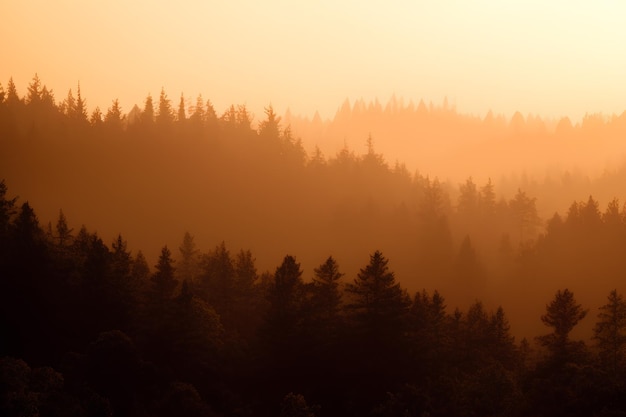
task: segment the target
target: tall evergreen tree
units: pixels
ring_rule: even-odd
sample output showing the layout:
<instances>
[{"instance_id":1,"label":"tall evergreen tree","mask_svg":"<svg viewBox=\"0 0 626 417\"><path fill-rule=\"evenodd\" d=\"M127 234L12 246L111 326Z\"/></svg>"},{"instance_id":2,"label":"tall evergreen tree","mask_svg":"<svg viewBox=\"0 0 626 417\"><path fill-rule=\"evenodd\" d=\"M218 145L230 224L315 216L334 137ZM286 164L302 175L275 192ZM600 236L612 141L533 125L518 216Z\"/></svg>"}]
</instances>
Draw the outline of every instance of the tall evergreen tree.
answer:
<instances>
[{"instance_id":1,"label":"tall evergreen tree","mask_svg":"<svg viewBox=\"0 0 626 417\"><path fill-rule=\"evenodd\" d=\"M144 104L144 108L141 114L141 120L143 124L149 126L153 124L155 119L154 118L154 106L152 96L149 94L146 99Z\"/></svg>"},{"instance_id":2,"label":"tall evergreen tree","mask_svg":"<svg viewBox=\"0 0 626 417\"><path fill-rule=\"evenodd\" d=\"M6 103L10 108L14 108L23 102L22 101L17 93L17 89L12 77L11 76L7 84L6 99Z\"/></svg>"},{"instance_id":3,"label":"tall evergreen tree","mask_svg":"<svg viewBox=\"0 0 626 417\"><path fill-rule=\"evenodd\" d=\"M199 262L198 251L193 237L189 232L185 232L182 243L179 248L181 258L178 264L177 272L181 281L187 281L189 286L193 286L197 278L199 271Z\"/></svg>"},{"instance_id":4,"label":"tall evergreen tree","mask_svg":"<svg viewBox=\"0 0 626 417\"><path fill-rule=\"evenodd\" d=\"M560 364L576 360L576 356L581 350L581 344L571 341L569 335L578 322L586 317L587 311L581 305L577 303L572 292L567 289L563 290L558 290L553 300L546 307L546 314L542 315L541 319L544 324L553 329L552 333L538 337L540 343L548 349L554 362Z\"/></svg>"},{"instance_id":5,"label":"tall evergreen tree","mask_svg":"<svg viewBox=\"0 0 626 417\"><path fill-rule=\"evenodd\" d=\"M607 304L602 306L598 315L598 320L594 328L594 338L598 346L601 360L611 371L615 375L619 369L623 369L626 357L626 302L621 295L616 290L612 290L609 295Z\"/></svg>"},{"instance_id":6,"label":"tall evergreen tree","mask_svg":"<svg viewBox=\"0 0 626 417\"><path fill-rule=\"evenodd\" d=\"M262 121L259 125L258 133L260 137L277 140L280 136L280 122L281 118L276 115L272 106L271 105L265 109L266 120Z\"/></svg>"},{"instance_id":7,"label":"tall evergreen tree","mask_svg":"<svg viewBox=\"0 0 626 417\"><path fill-rule=\"evenodd\" d=\"M68 93L66 97L61 106L64 114L69 118L73 119L76 113L76 101L73 94L72 89L69 89Z\"/></svg>"},{"instance_id":8,"label":"tall evergreen tree","mask_svg":"<svg viewBox=\"0 0 626 417\"><path fill-rule=\"evenodd\" d=\"M56 237L58 241L58 247L64 247L71 244L72 234L73 229L70 229L67 224L66 218L62 210L60 210L58 219L56 225Z\"/></svg>"},{"instance_id":9,"label":"tall evergreen tree","mask_svg":"<svg viewBox=\"0 0 626 417\"><path fill-rule=\"evenodd\" d=\"M174 117L172 108L171 103L162 87L159 99L159 104L158 113L156 117L156 123L162 128L167 128L171 125L174 120Z\"/></svg>"},{"instance_id":10,"label":"tall evergreen tree","mask_svg":"<svg viewBox=\"0 0 626 417\"><path fill-rule=\"evenodd\" d=\"M41 81L36 73L28 87L28 90L26 100L26 104L30 106L35 107L40 105L42 100L42 92L41 87L42 89Z\"/></svg>"},{"instance_id":11,"label":"tall evergreen tree","mask_svg":"<svg viewBox=\"0 0 626 417\"><path fill-rule=\"evenodd\" d=\"M177 121L180 123L184 123L187 119L185 107L185 103L184 96L181 92L181 95L179 103L177 117Z\"/></svg>"},{"instance_id":12,"label":"tall evergreen tree","mask_svg":"<svg viewBox=\"0 0 626 417\"><path fill-rule=\"evenodd\" d=\"M103 115L99 107L100 106L96 106L91 115L89 119L89 122L92 128L98 129L102 126L103 122Z\"/></svg>"},{"instance_id":13,"label":"tall evergreen tree","mask_svg":"<svg viewBox=\"0 0 626 417\"><path fill-rule=\"evenodd\" d=\"M314 269L313 285L314 291L314 303L316 307L319 318L326 322L331 323L336 321L340 309L341 299L341 293L339 290L339 280L343 277L343 273L339 272L339 268L337 263L333 257L329 256L323 264Z\"/></svg>"},{"instance_id":14,"label":"tall evergreen tree","mask_svg":"<svg viewBox=\"0 0 626 417\"><path fill-rule=\"evenodd\" d=\"M171 257L171 253L167 246L164 246L159 257L158 262L155 266L156 271L153 274L151 278L154 301L158 303L163 303L167 300L171 299L178 282L174 276L175 269L173 265L174 261Z\"/></svg>"},{"instance_id":15,"label":"tall evergreen tree","mask_svg":"<svg viewBox=\"0 0 626 417\"><path fill-rule=\"evenodd\" d=\"M303 291L302 272L299 264L293 256L287 255L281 264L276 270L274 274L273 280L268 291L268 299L270 303L268 321L271 327L270 331L273 336L278 337L288 335L292 336L297 329L302 317L303 307Z\"/></svg>"},{"instance_id":16,"label":"tall evergreen tree","mask_svg":"<svg viewBox=\"0 0 626 417\"><path fill-rule=\"evenodd\" d=\"M108 109L104 119L104 122L107 127L115 132L118 132L122 130L124 117L122 113L121 107L118 99L115 99L112 104L112 106Z\"/></svg>"},{"instance_id":17,"label":"tall evergreen tree","mask_svg":"<svg viewBox=\"0 0 626 417\"><path fill-rule=\"evenodd\" d=\"M360 270L354 282L347 285L346 290L350 297L347 307L352 316L356 321L358 326L368 333L374 334L383 339L388 336L401 334L406 323L410 298L395 279L395 274L388 269L388 261L380 251L376 251L370 258L369 264Z\"/></svg>"},{"instance_id":18,"label":"tall evergreen tree","mask_svg":"<svg viewBox=\"0 0 626 417\"><path fill-rule=\"evenodd\" d=\"M16 196L10 200L7 196L8 189L3 178L0 182L0 241L4 241L6 239L12 219L16 212L15 204L17 200Z\"/></svg>"},{"instance_id":19,"label":"tall evergreen tree","mask_svg":"<svg viewBox=\"0 0 626 417\"><path fill-rule=\"evenodd\" d=\"M81 92L80 83L78 83L77 90L77 95L75 105L74 116L78 123L85 125L88 120L88 118L86 102L83 98Z\"/></svg>"}]
</instances>

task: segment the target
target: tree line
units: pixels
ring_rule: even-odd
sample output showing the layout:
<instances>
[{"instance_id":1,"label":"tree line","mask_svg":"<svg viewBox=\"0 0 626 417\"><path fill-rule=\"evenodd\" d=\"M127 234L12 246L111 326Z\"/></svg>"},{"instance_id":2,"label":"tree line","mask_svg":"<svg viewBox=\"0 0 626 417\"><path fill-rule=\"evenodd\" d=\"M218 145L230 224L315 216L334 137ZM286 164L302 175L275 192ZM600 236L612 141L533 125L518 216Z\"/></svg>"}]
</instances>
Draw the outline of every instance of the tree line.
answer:
<instances>
[{"instance_id":1,"label":"tree line","mask_svg":"<svg viewBox=\"0 0 626 417\"><path fill-rule=\"evenodd\" d=\"M479 300L463 310L447 304L442 292L422 290L411 294L399 283L387 257L380 250L370 254L354 277L346 276L332 255L314 269L311 279L306 279L297 258L288 254L273 271L258 272L253 254L246 249L233 253L222 242L206 253L197 249L193 236L186 232L177 250L163 246L152 268L141 251L131 253L121 235L108 244L84 226L75 231L61 210L54 226L42 227L31 205L10 197L4 180L0 184L0 242L1 298L0 406L4 414L83 415L339 415L619 415L626 411L623 381L626 364L626 302L618 291L613 289L595 314L579 303L570 289L558 289L537 320L544 324L547 330L533 340L513 338L504 307L490 310ZM572 330L589 315L596 315L592 339L585 341L572 337Z\"/></svg>"},{"instance_id":2,"label":"tree line","mask_svg":"<svg viewBox=\"0 0 626 417\"><path fill-rule=\"evenodd\" d=\"M0 196L3 411L10 415L37 409L41 414L104 415L366 415L619 415L623 410L623 304L621 293L626 237L626 211L616 198L604 208L591 196L542 221L537 198L523 188L505 197L492 180L454 184L386 162L369 135L363 155L345 146L335 156L305 152L301 143L270 107L256 128L246 106L230 106L221 116L201 98L190 112L182 104L176 113L165 92L124 114L116 100L106 112L89 112L79 88L59 103L36 76L22 98L11 81L0 93L0 174L34 206L10 196L3 181ZM65 213L78 224L88 224L99 233L69 225ZM603 306L596 316L582 306ZM184 229L194 231L177 244ZM233 253L228 247L252 248Z\"/></svg>"}]
</instances>

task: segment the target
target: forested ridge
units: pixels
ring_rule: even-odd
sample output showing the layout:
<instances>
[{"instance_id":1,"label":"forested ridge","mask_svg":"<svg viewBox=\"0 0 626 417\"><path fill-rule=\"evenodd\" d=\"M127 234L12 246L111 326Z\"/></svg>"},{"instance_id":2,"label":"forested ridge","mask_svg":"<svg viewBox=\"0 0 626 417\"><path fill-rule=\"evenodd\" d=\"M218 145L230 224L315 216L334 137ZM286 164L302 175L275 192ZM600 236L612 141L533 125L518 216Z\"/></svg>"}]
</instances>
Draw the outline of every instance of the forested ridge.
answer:
<instances>
[{"instance_id":1,"label":"forested ridge","mask_svg":"<svg viewBox=\"0 0 626 417\"><path fill-rule=\"evenodd\" d=\"M389 165L375 149L375 138L366 138L367 152L359 156L347 147L328 159L319 151L310 155L270 107L256 129L245 106L232 106L220 116L201 98L188 110L183 97L176 112L165 92L124 114L115 100L106 113L96 109L89 115L79 88L59 103L36 76L22 98L11 81L0 92L0 185L1 357L0 408L9 415L161 415L622 415L626 410L624 395L626 304L620 295L626 263L626 213L616 198L602 208L592 196L583 196L563 213L542 220L537 213L536 199L521 189L509 200L498 196L491 180L477 185L470 177L456 189L424 174L411 174L402 164ZM36 215L42 205L47 222Z\"/></svg>"}]
</instances>

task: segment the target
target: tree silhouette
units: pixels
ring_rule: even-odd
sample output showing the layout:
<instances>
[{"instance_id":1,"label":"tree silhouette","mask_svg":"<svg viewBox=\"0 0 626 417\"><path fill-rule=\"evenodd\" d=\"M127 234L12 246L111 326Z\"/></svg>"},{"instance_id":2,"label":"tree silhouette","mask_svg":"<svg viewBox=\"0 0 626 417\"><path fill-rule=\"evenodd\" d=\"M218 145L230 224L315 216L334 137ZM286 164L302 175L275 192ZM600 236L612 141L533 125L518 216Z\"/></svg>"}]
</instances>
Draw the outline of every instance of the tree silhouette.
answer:
<instances>
[{"instance_id":1,"label":"tree silhouette","mask_svg":"<svg viewBox=\"0 0 626 417\"><path fill-rule=\"evenodd\" d=\"M520 188L514 198L509 202L509 206L514 223L519 231L519 238L520 242L525 243L525 241L534 237L536 228L539 223L539 219L536 207L536 198L530 198Z\"/></svg>"},{"instance_id":2,"label":"tree silhouette","mask_svg":"<svg viewBox=\"0 0 626 417\"><path fill-rule=\"evenodd\" d=\"M617 293L617 290L612 290L609 295L607 304L602 306L598 315L598 320L594 328L594 337L600 352L600 357L603 362L611 371L615 375L620 368L623 368L626 351L626 301L624 301L622 295Z\"/></svg>"},{"instance_id":3,"label":"tree silhouette","mask_svg":"<svg viewBox=\"0 0 626 417\"><path fill-rule=\"evenodd\" d=\"M177 117L177 121L180 123L184 123L187 119L185 107L185 103L184 96L181 92L181 95L178 108Z\"/></svg>"},{"instance_id":4,"label":"tree silhouette","mask_svg":"<svg viewBox=\"0 0 626 417\"><path fill-rule=\"evenodd\" d=\"M348 310L356 321L358 326L364 331L378 339L383 340L387 337L397 337L405 327L410 299L395 278L395 274L388 269L388 261L379 250L370 256L370 261L368 265L360 270L354 282L347 285L346 290L350 297L347 306Z\"/></svg>"},{"instance_id":5,"label":"tree silhouette","mask_svg":"<svg viewBox=\"0 0 626 417\"><path fill-rule=\"evenodd\" d=\"M196 281L199 270L199 253L196 247L193 236L189 232L185 232L182 243L179 247L180 256L181 256L177 269L178 274L181 282L186 281L191 285Z\"/></svg>"},{"instance_id":6,"label":"tree silhouette","mask_svg":"<svg viewBox=\"0 0 626 417\"><path fill-rule=\"evenodd\" d=\"M152 284L152 289L154 298L157 303L162 303L171 298L178 282L176 279L174 274L175 270L171 256L171 253L167 246L164 246L161 251L158 261L155 267L156 270L151 278Z\"/></svg>"},{"instance_id":7,"label":"tree silhouette","mask_svg":"<svg viewBox=\"0 0 626 417\"><path fill-rule=\"evenodd\" d=\"M14 82L12 77L11 77L7 85L6 98L6 102L9 107L13 107L13 108L23 101L18 97L18 95L16 86Z\"/></svg>"},{"instance_id":8,"label":"tree silhouette","mask_svg":"<svg viewBox=\"0 0 626 417\"><path fill-rule=\"evenodd\" d=\"M581 349L580 343L572 342L569 337L569 334L579 321L585 318L587 314L587 310L583 309L581 305L576 303L573 293L567 289L563 290L558 290L553 300L546 307L546 314L542 315L541 319L544 324L553 329L552 333L538 337L540 343L548 349L551 355L551 359L558 364L562 364L576 359L576 355L580 353Z\"/></svg>"},{"instance_id":9,"label":"tree silhouette","mask_svg":"<svg viewBox=\"0 0 626 417\"><path fill-rule=\"evenodd\" d=\"M315 297L314 303L319 310L319 318L328 322L333 322L337 320L337 316L340 310L341 296L339 289L339 281L344 274L339 272L339 268L337 263L333 257L329 256L323 264L314 269L313 285Z\"/></svg>"},{"instance_id":10,"label":"tree silhouette","mask_svg":"<svg viewBox=\"0 0 626 417\"><path fill-rule=\"evenodd\" d=\"M268 332L271 337L287 341L294 336L299 330L303 312L304 292L300 265L293 256L287 255L275 272L267 294L268 300L270 304L268 312L267 322L269 326Z\"/></svg>"},{"instance_id":11,"label":"tree silhouette","mask_svg":"<svg viewBox=\"0 0 626 417\"><path fill-rule=\"evenodd\" d=\"M26 104L29 106L36 107L40 105L42 100L41 81L36 73L28 87L26 100Z\"/></svg>"},{"instance_id":12,"label":"tree silhouette","mask_svg":"<svg viewBox=\"0 0 626 417\"><path fill-rule=\"evenodd\" d=\"M271 105L265 109L266 120L263 120L259 125L258 133L260 137L264 138L277 140L280 136L280 124L281 118L276 115L272 106Z\"/></svg>"},{"instance_id":13,"label":"tree silhouette","mask_svg":"<svg viewBox=\"0 0 626 417\"><path fill-rule=\"evenodd\" d=\"M58 241L58 247L64 247L69 244L71 244L72 234L73 229L70 229L67 224L66 218L62 210L60 210L58 219L56 225L56 237Z\"/></svg>"},{"instance_id":14,"label":"tree silhouette","mask_svg":"<svg viewBox=\"0 0 626 417\"><path fill-rule=\"evenodd\" d=\"M143 126L149 128L153 125L155 120L154 107L152 96L150 94L145 98L144 108L141 114L141 122Z\"/></svg>"},{"instance_id":15,"label":"tree silhouette","mask_svg":"<svg viewBox=\"0 0 626 417\"><path fill-rule=\"evenodd\" d=\"M86 103L81 94L80 83L78 83L77 90L77 95L75 103L75 106L73 110L73 116L76 120L76 121L82 125L85 125L88 119Z\"/></svg>"},{"instance_id":16,"label":"tree silhouette","mask_svg":"<svg viewBox=\"0 0 626 417\"><path fill-rule=\"evenodd\" d=\"M15 204L17 200L17 198L8 199L6 194L7 194L8 189L6 185L5 180L1 180L0 183L0 241L4 242L7 236L12 219L16 212Z\"/></svg>"},{"instance_id":17,"label":"tree silhouette","mask_svg":"<svg viewBox=\"0 0 626 417\"><path fill-rule=\"evenodd\" d=\"M158 113L156 117L156 121L157 125L159 125L161 129L170 127L174 120L174 115L170 100L168 99L166 93L162 87L159 99L159 104Z\"/></svg>"},{"instance_id":18,"label":"tree silhouette","mask_svg":"<svg viewBox=\"0 0 626 417\"><path fill-rule=\"evenodd\" d=\"M122 131L123 125L124 116L122 114L121 108L118 99L114 99L112 105L107 111L104 120L105 125L115 133L118 133Z\"/></svg>"}]
</instances>

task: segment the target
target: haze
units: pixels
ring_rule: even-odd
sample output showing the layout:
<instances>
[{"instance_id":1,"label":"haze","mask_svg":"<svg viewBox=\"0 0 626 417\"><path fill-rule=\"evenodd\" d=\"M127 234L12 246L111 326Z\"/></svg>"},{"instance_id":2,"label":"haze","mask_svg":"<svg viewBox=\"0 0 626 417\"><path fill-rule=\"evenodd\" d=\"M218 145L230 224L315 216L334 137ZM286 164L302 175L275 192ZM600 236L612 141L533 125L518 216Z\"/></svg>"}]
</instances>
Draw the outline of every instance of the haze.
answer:
<instances>
[{"instance_id":1,"label":"haze","mask_svg":"<svg viewBox=\"0 0 626 417\"><path fill-rule=\"evenodd\" d=\"M105 3L59 1L4 4L0 54L0 415L251 416L607 416L626 415L626 285L626 82L624 6L617 3L511 3L339 2Z\"/></svg>"},{"instance_id":2,"label":"haze","mask_svg":"<svg viewBox=\"0 0 626 417\"><path fill-rule=\"evenodd\" d=\"M289 108L294 115L312 116L318 110L323 119L332 118L344 99L387 102L393 94L406 100L441 103L445 96L459 111L484 117L490 109L509 118L515 111L551 118L570 117L574 124L586 113L619 114L624 110L626 55L621 52L626 41L626 27L623 23L626 6L616 1L584 2L551 1L501 2L341 1L292 2L288 1L169 2L137 1L88 2L63 0L59 1L6 2L3 6L4 21L0 31L3 41L0 50L0 81L13 76L17 86L25 86L36 71L59 98L79 82L90 107L108 108L113 98L118 98L124 110L140 103L148 93L157 94L163 86L173 99L183 92L190 100L200 93L220 111L233 103L246 104L258 120L263 117L263 108L271 103L280 115Z\"/></svg>"}]
</instances>

